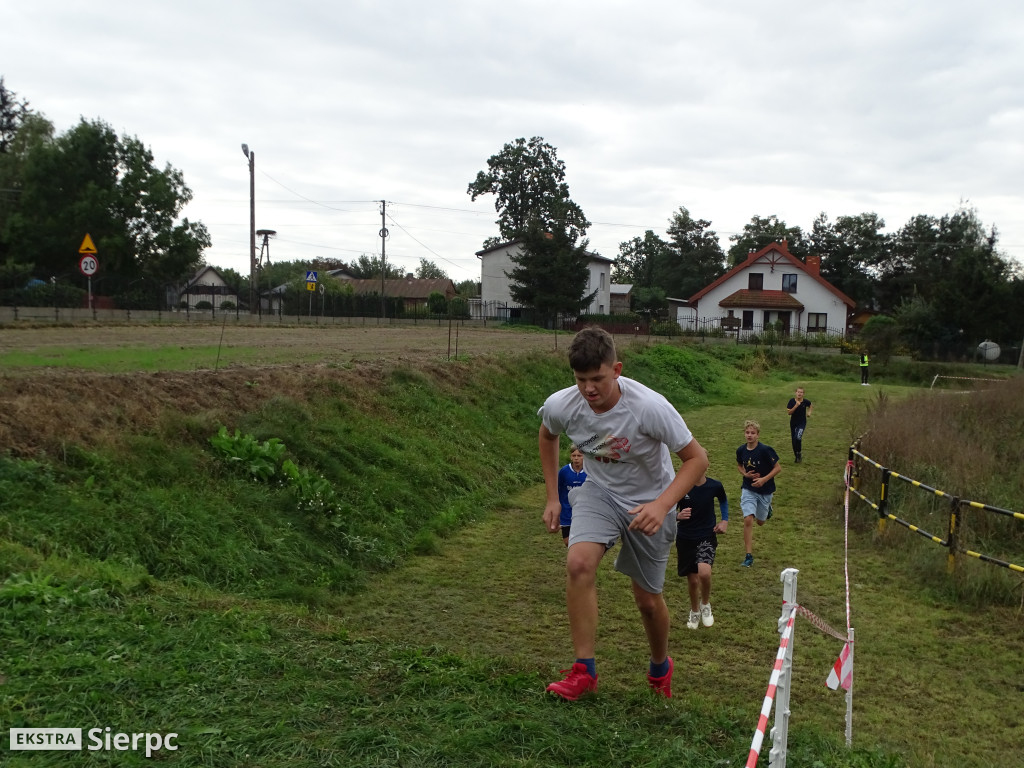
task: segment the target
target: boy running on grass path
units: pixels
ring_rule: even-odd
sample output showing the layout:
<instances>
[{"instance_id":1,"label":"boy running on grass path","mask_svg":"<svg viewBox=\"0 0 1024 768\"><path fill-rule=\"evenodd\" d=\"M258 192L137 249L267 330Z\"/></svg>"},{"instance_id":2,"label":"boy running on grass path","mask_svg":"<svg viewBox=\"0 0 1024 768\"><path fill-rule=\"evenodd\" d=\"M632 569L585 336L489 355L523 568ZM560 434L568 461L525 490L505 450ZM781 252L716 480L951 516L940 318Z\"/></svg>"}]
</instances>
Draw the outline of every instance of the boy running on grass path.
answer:
<instances>
[{"instance_id":1,"label":"boy running on grass path","mask_svg":"<svg viewBox=\"0 0 1024 768\"><path fill-rule=\"evenodd\" d=\"M614 567L631 578L633 593L650 647L649 687L670 698L673 661L668 655L669 613L662 593L667 565L676 529L674 506L709 467L706 452L693 437L679 413L662 395L631 379L623 377L611 335L599 328L586 328L575 335L567 354L577 384L550 395L540 410L539 449L547 493L543 519L550 533L559 531L560 504L558 494L559 435L563 433L585 454L588 477L582 486L569 491L573 514L567 559L566 595L571 635L576 659L565 679L549 684L547 690L570 701L598 687L595 656L598 615L596 572L605 552L619 540L623 543ZM674 451L682 461L679 472L674 471L671 456Z\"/></svg>"},{"instance_id":2,"label":"boy running on grass path","mask_svg":"<svg viewBox=\"0 0 1024 768\"><path fill-rule=\"evenodd\" d=\"M700 624L710 628L714 623L710 601L712 569L718 544L717 534L725 534L728 526L728 502L723 483L704 474L677 505L677 534L676 539L678 575L687 577L690 606L687 628L695 631ZM721 514L721 522L717 522L713 503L717 497Z\"/></svg>"},{"instance_id":3,"label":"boy running on grass path","mask_svg":"<svg viewBox=\"0 0 1024 768\"><path fill-rule=\"evenodd\" d=\"M744 519L744 542L747 554L741 566L748 567L753 565L752 545L754 520L761 527L772 515L772 498L776 489L774 478L782 469L776 451L769 446L759 442L760 427L757 421L747 420L744 426L745 444L738 447L736 453L738 471L743 477L741 489L741 507Z\"/></svg>"},{"instance_id":4,"label":"boy running on grass path","mask_svg":"<svg viewBox=\"0 0 1024 768\"><path fill-rule=\"evenodd\" d=\"M812 414L813 407L810 400L805 399L803 386L795 389L794 397L790 399L787 405L787 412L790 416L791 440L796 464L802 462L802 438L807 424L807 420Z\"/></svg>"}]
</instances>

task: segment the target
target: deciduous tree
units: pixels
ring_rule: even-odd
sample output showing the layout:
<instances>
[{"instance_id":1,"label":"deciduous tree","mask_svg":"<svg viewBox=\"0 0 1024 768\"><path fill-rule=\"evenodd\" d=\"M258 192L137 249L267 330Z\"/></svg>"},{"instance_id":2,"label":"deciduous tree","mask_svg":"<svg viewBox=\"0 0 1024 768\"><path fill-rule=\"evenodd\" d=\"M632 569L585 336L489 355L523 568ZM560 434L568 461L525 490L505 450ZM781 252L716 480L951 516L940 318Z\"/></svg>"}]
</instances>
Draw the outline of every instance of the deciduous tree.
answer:
<instances>
[{"instance_id":1,"label":"deciduous tree","mask_svg":"<svg viewBox=\"0 0 1024 768\"><path fill-rule=\"evenodd\" d=\"M11 217L6 232L11 257L20 262L31 262L39 275L74 273L79 246L85 234L90 234L98 250L104 270L125 278L142 277L159 282L175 282L193 273L203 261L203 252L211 243L205 226L178 217L193 195L180 172L168 165L162 171L154 168L152 152L133 136L122 140L107 124L83 121L51 142L38 142L29 148L23 168L21 194L17 210Z\"/></svg>"},{"instance_id":2,"label":"deciduous tree","mask_svg":"<svg viewBox=\"0 0 1024 768\"><path fill-rule=\"evenodd\" d=\"M448 274L440 267L432 261L421 258L415 273L416 278L421 279L448 279Z\"/></svg>"},{"instance_id":3,"label":"deciduous tree","mask_svg":"<svg viewBox=\"0 0 1024 768\"><path fill-rule=\"evenodd\" d=\"M363 279L381 279L382 261L381 256L363 254L349 267L353 277ZM398 279L406 276L403 267L388 262L385 269L385 279Z\"/></svg>"},{"instance_id":4,"label":"deciduous tree","mask_svg":"<svg viewBox=\"0 0 1024 768\"><path fill-rule=\"evenodd\" d=\"M665 265L659 284L673 297L688 298L696 293L726 272L724 267L725 257L717 233L710 229L710 221L692 218L686 207L680 207L670 220L667 232L671 249L671 256Z\"/></svg>"},{"instance_id":5,"label":"deciduous tree","mask_svg":"<svg viewBox=\"0 0 1024 768\"><path fill-rule=\"evenodd\" d=\"M557 150L538 136L528 140L521 138L506 144L501 151L487 160L488 170L478 172L475 180L468 185L467 192L474 201L481 195L495 194L495 208L498 213L499 242L508 242L522 237L532 222L536 221L549 230L564 229L574 241L584 237L589 224L579 206L570 199L568 185L565 181L565 165L557 156ZM487 240L485 247L495 244L493 240Z\"/></svg>"},{"instance_id":6,"label":"deciduous tree","mask_svg":"<svg viewBox=\"0 0 1024 768\"><path fill-rule=\"evenodd\" d=\"M821 276L862 306L874 307L876 299L875 282L872 276L872 269L887 258L890 238L882 232L886 224L876 213L865 213L855 216L839 216L833 224L823 211L813 222L807 245L809 252L821 257Z\"/></svg>"},{"instance_id":7,"label":"deciduous tree","mask_svg":"<svg viewBox=\"0 0 1024 768\"><path fill-rule=\"evenodd\" d=\"M767 217L753 216L750 222L745 225L742 233L730 236L730 240L734 244L728 249L729 265L735 266L745 261L751 251L759 250L770 244L787 240L789 253L804 260L807 252L801 227L789 227L773 213Z\"/></svg>"}]
</instances>

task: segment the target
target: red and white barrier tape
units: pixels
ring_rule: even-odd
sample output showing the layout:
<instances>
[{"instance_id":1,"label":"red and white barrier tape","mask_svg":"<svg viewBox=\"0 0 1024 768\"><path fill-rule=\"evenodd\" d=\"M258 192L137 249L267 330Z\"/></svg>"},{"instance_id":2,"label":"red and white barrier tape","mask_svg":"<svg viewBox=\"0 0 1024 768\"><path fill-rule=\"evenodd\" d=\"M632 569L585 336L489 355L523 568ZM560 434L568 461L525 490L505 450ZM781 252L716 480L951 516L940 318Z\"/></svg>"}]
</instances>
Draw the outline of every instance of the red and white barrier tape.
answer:
<instances>
[{"instance_id":1,"label":"red and white barrier tape","mask_svg":"<svg viewBox=\"0 0 1024 768\"><path fill-rule=\"evenodd\" d=\"M848 635L844 635L834 629L822 619L806 608L802 605L797 605L797 612L806 618L820 630L825 633L845 643L848 639Z\"/></svg>"}]
</instances>

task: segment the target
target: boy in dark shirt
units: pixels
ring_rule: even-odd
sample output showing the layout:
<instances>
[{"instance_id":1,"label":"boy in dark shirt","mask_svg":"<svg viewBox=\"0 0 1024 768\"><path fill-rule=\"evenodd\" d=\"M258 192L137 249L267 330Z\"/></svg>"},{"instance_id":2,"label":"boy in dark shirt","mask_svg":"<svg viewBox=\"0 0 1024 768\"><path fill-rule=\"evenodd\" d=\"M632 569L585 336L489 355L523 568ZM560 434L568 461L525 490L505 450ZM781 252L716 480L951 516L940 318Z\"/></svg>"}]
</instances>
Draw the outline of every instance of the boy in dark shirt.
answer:
<instances>
[{"instance_id":1,"label":"boy in dark shirt","mask_svg":"<svg viewBox=\"0 0 1024 768\"><path fill-rule=\"evenodd\" d=\"M804 387L797 387L794 397L790 399L787 405L787 412L790 416L790 422L792 445L795 457L795 463L802 463L802 437L806 427L807 419L812 414L812 402L804 398Z\"/></svg>"},{"instance_id":2,"label":"boy in dark shirt","mask_svg":"<svg viewBox=\"0 0 1024 768\"><path fill-rule=\"evenodd\" d=\"M774 478L782 469L775 451L769 446L759 442L760 427L757 421L747 420L744 426L746 443L738 448L736 452L738 470L743 477L741 492L741 504L744 520L744 541L746 549L746 555L742 565L749 568L753 564L752 545L754 520L761 527L772 515L772 498L776 489Z\"/></svg>"},{"instance_id":3,"label":"boy in dark shirt","mask_svg":"<svg viewBox=\"0 0 1024 768\"><path fill-rule=\"evenodd\" d=\"M693 631L701 624L706 627L712 627L714 620L710 604L711 573L717 547L717 534L726 532L728 524L728 504L725 489L721 482L704 474L677 505L677 528L676 541L678 561L678 575L687 577L690 602L690 610L687 627ZM717 523L714 507L714 498L719 500L722 521Z\"/></svg>"}]
</instances>

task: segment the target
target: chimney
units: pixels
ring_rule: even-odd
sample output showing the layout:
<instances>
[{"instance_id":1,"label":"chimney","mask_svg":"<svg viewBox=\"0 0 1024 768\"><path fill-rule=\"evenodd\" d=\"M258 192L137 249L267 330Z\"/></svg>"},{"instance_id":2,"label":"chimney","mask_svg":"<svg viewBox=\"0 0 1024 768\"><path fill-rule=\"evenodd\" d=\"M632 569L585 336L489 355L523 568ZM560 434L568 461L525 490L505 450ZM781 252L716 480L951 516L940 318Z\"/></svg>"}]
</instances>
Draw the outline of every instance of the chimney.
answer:
<instances>
[{"instance_id":1,"label":"chimney","mask_svg":"<svg viewBox=\"0 0 1024 768\"><path fill-rule=\"evenodd\" d=\"M820 263L821 257L817 255L808 255L806 259L806 267L808 272L813 275L818 276L820 275Z\"/></svg>"}]
</instances>

